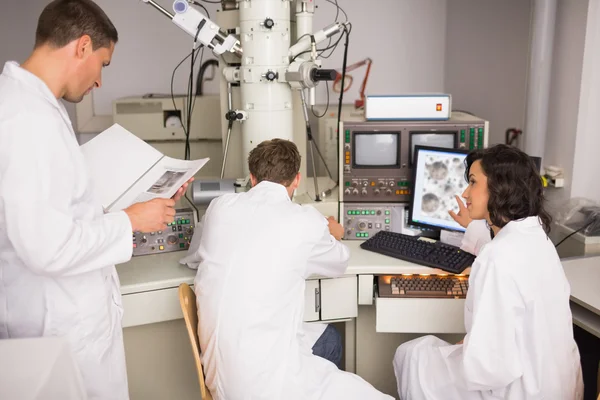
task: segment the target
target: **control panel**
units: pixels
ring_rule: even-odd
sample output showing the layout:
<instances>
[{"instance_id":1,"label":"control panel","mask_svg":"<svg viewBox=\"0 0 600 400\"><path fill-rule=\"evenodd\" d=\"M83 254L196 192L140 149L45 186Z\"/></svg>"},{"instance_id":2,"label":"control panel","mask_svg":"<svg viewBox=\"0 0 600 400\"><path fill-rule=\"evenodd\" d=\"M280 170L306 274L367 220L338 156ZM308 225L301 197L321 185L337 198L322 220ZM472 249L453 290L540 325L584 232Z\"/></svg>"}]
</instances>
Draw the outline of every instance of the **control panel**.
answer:
<instances>
[{"instance_id":1,"label":"control panel","mask_svg":"<svg viewBox=\"0 0 600 400\"><path fill-rule=\"evenodd\" d=\"M475 149L488 147L489 122L467 113L454 112L448 121L362 121L344 122L341 133L339 176L340 176L340 202L409 202L411 197L415 145L446 148Z\"/></svg>"},{"instance_id":2,"label":"control panel","mask_svg":"<svg viewBox=\"0 0 600 400\"><path fill-rule=\"evenodd\" d=\"M383 230L390 231L397 231L401 225L404 212L404 205L394 204L372 203L367 204L363 203L342 203L340 223L344 226L345 231L344 240L362 240L367 239L379 231Z\"/></svg>"},{"instance_id":3,"label":"control panel","mask_svg":"<svg viewBox=\"0 0 600 400\"><path fill-rule=\"evenodd\" d=\"M401 201L408 201L408 197L410 193L409 181L405 178L401 180L392 180L379 177L359 177L355 178L351 177L345 181L343 190L344 192L344 198L347 202L352 200L350 199L376 201L390 201L394 200Z\"/></svg>"},{"instance_id":4,"label":"control panel","mask_svg":"<svg viewBox=\"0 0 600 400\"><path fill-rule=\"evenodd\" d=\"M193 210L189 209L178 209L173 223L170 223L165 231L151 232L147 233L139 232L133 232L133 256L145 255L163 253L188 249L193 235L196 218Z\"/></svg>"}]
</instances>

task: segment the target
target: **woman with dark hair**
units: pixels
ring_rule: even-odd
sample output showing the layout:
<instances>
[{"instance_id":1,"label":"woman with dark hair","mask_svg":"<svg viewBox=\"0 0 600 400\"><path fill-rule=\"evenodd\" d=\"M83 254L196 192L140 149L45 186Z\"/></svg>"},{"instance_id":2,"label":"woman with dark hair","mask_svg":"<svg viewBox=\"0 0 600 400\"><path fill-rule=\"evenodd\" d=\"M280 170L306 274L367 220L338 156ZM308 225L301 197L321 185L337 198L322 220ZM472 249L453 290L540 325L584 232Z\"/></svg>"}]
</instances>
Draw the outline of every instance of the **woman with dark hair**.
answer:
<instances>
[{"instance_id":1,"label":"woman with dark hair","mask_svg":"<svg viewBox=\"0 0 600 400\"><path fill-rule=\"evenodd\" d=\"M477 226L478 220L484 220L489 228L491 240L481 246L471 271L465 309L466 335L463 342L452 345L433 336L428 336L405 343L397 349L394 362L400 399L458 400L481 399L515 399L580 400L583 396L579 351L573 338L572 319L569 304L570 289L554 246L548 237L551 219L544 207L544 197L539 173L529 156L516 148L499 144L491 148L470 153L466 160L466 177L469 183L463 195L467 206L454 218L468 226L466 239L472 226Z\"/></svg>"}]
</instances>

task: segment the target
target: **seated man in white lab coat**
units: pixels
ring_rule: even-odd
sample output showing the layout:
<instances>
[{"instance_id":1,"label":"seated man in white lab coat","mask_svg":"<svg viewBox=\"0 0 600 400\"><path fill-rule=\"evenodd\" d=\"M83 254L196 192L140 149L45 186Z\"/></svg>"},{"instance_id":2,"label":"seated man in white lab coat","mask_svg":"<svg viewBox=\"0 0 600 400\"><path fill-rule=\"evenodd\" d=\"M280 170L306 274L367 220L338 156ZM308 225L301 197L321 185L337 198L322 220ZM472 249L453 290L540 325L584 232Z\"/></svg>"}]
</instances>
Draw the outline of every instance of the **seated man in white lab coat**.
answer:
<instances>
[{"instance_id":1,"label":"seated man in white lab coat","mask_svg":"<svg viewBox=\"0 0 600 400\"><path fill-rule=\"evenodd\" d=\"M314 338L310 338L303 323L305 279L312 275L335 277L342 275L347 267L349 251L340 241L344 228L332 219L328 220L312 207L297 205L290 200L299 183L300 155L294 143L284 140L274 139L260 144L249 154L249 168L253 188L245 193L225 195L212 201L194 238L199 245L197 250L184 259L184 263L199 262L195 285L199 314L199 334L207 385L216 400L260 399L285 400L392 399L380 393L360 377L340 370L332 363L313 354Z\"/></svg>"},{"instance_id":2,"label":"seated man in white lab coat","mask_svg":"<svg viewBox=\"0 0 600 400\"><path fill-rule=\"evenodd\" d=\"M160 199L134 205L123 211L105 214L93 187L86 163L62 100L78 102L94 88L101 86L101 70L110 63L118 35L116 29L103 11L91 0L56 0L46 5L39 18L33 52L23 64L7 62L0 77L0 339L61 336L67 339L81 373L88 399L128 399L128 391L121 321L122 317L121 295L115 264L128 261L132 255L132 230L159 231L173 220L175 199Z\"/></svg>"},{"instance_id":3,"label":"seated man in white lab coat","mask_svg":"<svg viewBox=\"0 0 600 400\"><path fill-rule=\"evenodd\" d=\"M464 248L478 253L469 278L469 289L465 305L465 325L467 333L463 342L454 346L431 335L402 344L397 350L393 361L400 398L404 400L536 399L553 400L580 400L583 396L583 389L579 353L573 337L572 319L569 304L570 288L554 246L548 237L551 219L545 210L541 179L532 159L518 149L503 144L470 153L466 159L468 187L463 194L467 204L455 219L464 226L472 220L484 220L494 233L492 240L480 221L474 221L469 224ZM473 240L472 228L480 230L481 240Z\"/></svg>"}]
</instances>

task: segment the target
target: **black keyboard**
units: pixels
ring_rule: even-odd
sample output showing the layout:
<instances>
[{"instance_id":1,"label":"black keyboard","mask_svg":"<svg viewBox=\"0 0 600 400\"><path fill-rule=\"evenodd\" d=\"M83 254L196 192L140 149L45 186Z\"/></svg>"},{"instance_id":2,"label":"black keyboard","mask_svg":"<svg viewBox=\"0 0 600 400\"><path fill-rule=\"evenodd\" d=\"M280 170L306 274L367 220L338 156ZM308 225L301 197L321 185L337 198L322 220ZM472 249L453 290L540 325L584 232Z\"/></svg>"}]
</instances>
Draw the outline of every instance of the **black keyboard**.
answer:
<instances>
[{"instance_id":1,"label":"black keyboard","mask_svg":"<svg viewBox=\"0 0 600 400\"><path fill-rule=\"evenodd\" d=\"M474 262L475 256L462 250L455 246L444 244L438 241L386 231L380 231L372 237L361 244L361 248L378 253L418 264L443 270L451 273L458 274L468 267Z\"/></svg>"}]
</instances>

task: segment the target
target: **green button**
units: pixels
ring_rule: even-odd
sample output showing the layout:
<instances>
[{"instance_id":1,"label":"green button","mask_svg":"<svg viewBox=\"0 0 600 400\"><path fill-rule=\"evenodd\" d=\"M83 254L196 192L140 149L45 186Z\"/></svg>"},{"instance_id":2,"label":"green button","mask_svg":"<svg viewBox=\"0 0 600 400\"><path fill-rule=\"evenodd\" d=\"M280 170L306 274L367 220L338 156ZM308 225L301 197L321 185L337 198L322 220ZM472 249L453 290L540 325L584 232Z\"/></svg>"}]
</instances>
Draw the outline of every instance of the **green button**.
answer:
<instances>
[{"instance_id":1,"label":"green button","mask_svg":"<svg viewBox=\"0 0 600 400\"><path fill-rule=\"evenodd\" d=\"M475 128L470 128L470 133L472 136L475 132Z\"/></svg>"},{"instance_id":2,"label":"green button","mask_svg":"<svg viewBox=\"0 0 600 400\"><path fill-rule=\"evenodd\" d=\"M483 128L478 128L478 132L479 134L483 134L484 130Z\"/></svg>"},{"instance_id":3,"label":"green button","mask_svg":"<svg viewBox=\"0 0 600 400\"><path fill-rule=\"evenodd\" d=\"M386 210L385 213L385 215L390 215L390 211L388 210Z\"/></svg>"},{"instance_id":4,"label":"green button","mask_svg":"<svg viewBox=\"0 0 600 400\"><path fill-rule=\"evenodd\" d=\"M365 232L364 237L369 237L369 235L370 234L366 233Z\"/></svg>"},{"instance_id":5,"label":"green button","mask_svg":"<svg viewBox=\"0 0 600 400\"><path fill-rule=\"evenodd\" d=\"M346 138L345 141L346 143L350 143L350 139L348 138Z\"/></svg>"},{"instance_id":6,"label":"green button","mask_svg":"<svg viewBox=\"0 0 600 400\"><path fill-rule=\"evenodd\" d=\"M350 130L346 130L345 132L348 136L350 134Z\"/></svg>"},{"instance_id":7,"label":"green button","mask_svg":"<svg viewBox=\"0 0 600 400\"><path fill-rule=\"evenodd\" d=\"M385 223L388 224L390 223L390 219L385 219Z\"/></svg>"},{"instance_id":8,"label":"green button","mask_svg":"<svg viewBox=\"0 0 600 400\"><path fill-rule=\"evenodd\" d=\"M361 237L361 234L360 233L356 233L356 237Z\"/></svg>"},{"instance_id":9,"label":"green button","mask_svg":"<svg viewBox=\"0 0 600 400\"><path fill-rule=\"evenodd\" d=\"M180 248L185 248L185 244L184 243L180 243L179 247L180 245Z\"/></svg>"},{"instance_id":10,"label":"green button","mask_svg":"<svg viewBox=\"0 0 600 400\"><path fill-rule=\"evenodd\" d=\"M375 215L375 210L371 210L370 213L371 215Z\"/></svg>"},{"instance_id":11,"label":"green button","mask_svg":"<svg viewBox=\"0 0 600 400\"><path fill-rule=\"evenodd\" d=\"M346 183L345 181L345 186L348 186L346 187L350 186L350 182L348 180Z\"/></svg>"},{"instance_id":12,"label":"green button","mask_svg":"<svg viewBox=\"0 0 600 400\"><path fill-rule=\"evenodd\" d=\"M185 236L183 234L179 234L179 238L183 238Z\"/></svg>"},{"instance_id":13,"label":"green button","mask_svg":"<svg viewBox=\"0 0 600 400\"><path fill-rule=\"evenodd\" d=\"M461 135L464 135L466 131L463 129L460 131Z\"/></svg>"},{"instance_id":14,"label":"green button","mask_svg":"<svg viewBox=\"0 0 600 400\"><path fill-rule=\"evenodd\" d=\"M186 223L189 224L190 222L189 218L188 220L187 218Z\"/></svg>"},{"instance_id":15,"label":"green button","mask_svg":"<svg viewBox=\"0 0 600 400\"><path fill-rule=\"evenodd\" d=\"M347 212L348 215L352 215L352 213L349 209Z\"/></svg>"}]
</instances>

